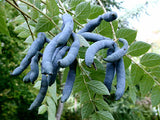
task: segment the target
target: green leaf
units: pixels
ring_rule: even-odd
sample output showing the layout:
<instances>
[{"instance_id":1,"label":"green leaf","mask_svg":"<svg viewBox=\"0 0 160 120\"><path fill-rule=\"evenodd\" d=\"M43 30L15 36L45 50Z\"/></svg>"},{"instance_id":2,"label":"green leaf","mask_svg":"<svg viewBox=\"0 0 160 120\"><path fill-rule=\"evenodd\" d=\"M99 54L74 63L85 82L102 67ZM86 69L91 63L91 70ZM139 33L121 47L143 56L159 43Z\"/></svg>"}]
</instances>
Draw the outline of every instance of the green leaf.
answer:
<instances>
[{"instance_id":1,"label":"green leaf","mask_svg":"<svg viewBox=\"0 0 160 120\"><path fill-rule=\"evenodd\" d=\"M156 105L160 104L160 94L159 96L160 92L160 86L156 85L158 86L156 86L152 89L151 96L151 102L153 107L158 106Z\"/></svg>"},{"instance_id":2,"label":"green leaf","mask_svg":"<svg viewBox=\"0 0 160 120\"><path fill-rule=\"evenodd\" d=\"M39 16L39 12L37 10L33 9L31 11L31 18L33 19L37 19Z\"/></svg>"},{"instance_id":3,"label":"green leaf","mask_svg":"<svg viewBox=\"0 0 160 120\"><path fill-rule=\"evenodd\" d=\"M80 58L84 59L85 58L85 54L87 49L87 47L80 47L79 51L78 55L79 53Z\"/></svg>"},{"instance_id":4,"label":"green leaf","mask_svg":"<svg viewBox=\"0 0 160 120\"><path fill-rule=\"evenodd\" d=\"M109 22L103 21L101 23L97 28L98 33L100 33L100 34L110 38L114 38L113 37L112 29ZM115 32L117 30L118 26L118 21L116 20L112 22L112 24L114 28Z\"/></svg>"},{"instance_id":5,"label":"green leaf","mask_svg":"<svg viewBox=\"0 0 160 120\"><path fill-rule=\"evenodd\" d=\"M36 25L35 31L38 32L45 32L51 30L55 25L49 20L45 17L41 17L38 19L38 23ZM58 21L56 17L55 16L53 20L55 21L56 24Z\"/></svg>"},{"instance_id":6,"label":"green leaf","mask_svg":"<svg viewBox=\"0 0 160 120\"><path fill-rule=\"evenodd\" d=\"M116 32L117 39L118 38L123 38L127 40L129 44L129 45L135 40L137 33L137 31L135 30L124 28L120 29Z\"/></svg>"},{"instance_id":7,"label":"green leaf","mask_svg":"<svg viewBox=\"0 0 160 120\"><path fill-rule=\"evenodd\" d=\"M153 67L157 65L160 65L160 55L155 53L147 53L141 57L140 62L141 64L147 67Z\"/></svg>"},{"instance_id":8,"label":"green leaf","mask_svg":"<svg viewBox=\"0 0 160 120\"><path fill-rule=\"evenodd\" d=\"M93 19L98 17L99 15L103 14L104 11L103 10L101 6L97 5L91 5L90 16L89 14L89 19Z\"/></svg>"},{"instance_id":9,"label":"green leaf","mask_svg":"<svg viewBox=\"0 0 160 120\"><path fill-rule=\"evenodd\" d=\"M153 79L147 74L145 74L145 75L142 79L139 84L140 84L140 91L142 96L145 96L151 89L154 83Z\"/></svg>"},{"instance_id":10,"label":"green leaf","mask_svg":"<svg viewBox=\"0 0 160 120\"><path fill-rule=\"evenodd\" d=\"M6 22L6 18L5 9L2 3L0 3L0 32L5 34L8 35L9 35L9 33Z\"/></svg>"},{"instance_id":11,"label":"green leaf","mask_svg":"<svg viewBox=\"0 0 160 120\"><path fill-rule=\"evenodd\" d=\"M92 120L114 120L113 116L112 115L112 114L107 111L99 111L95 113L91 116L92 118Z\"/></svg>"},{"instance_id":12,"label":"green leaf","mask_svg":"<svg viewBox=\"0 0 160 120\"><path fill-rule=\"evenodd\" d=\"M28 30L27 30L20 32L18 35L18 37L25 38L29 37L30 33Z\"/></svg>"},{"instance_id":13,"label":"green leaf","mask_svg":"<svg viewBox=\"0 0 160 120\"><path fill-rule=\"evenodd\" d=\"M90 99L90 98L87 91L86 90L82 90L84 91L81 91L80 100L81 104L85 103L91 100Z\"/></svg>"},{"instance_id":14,"label":"green leaf","mask_svg":"<svg viewBox=\"0 0 160 120\"><path fill-rule=\"evenodd\" d=\"M96 66L97 70L100 70L105 72L106 68L104 66L98 59L94 59L94 62Z\"/></svg>"},{"instance_id":15,"label":"green leaf","mask_svg":"<svg viewBox=\"0 0 160 120\"><path fill-rule=\"evenodd\" d=\"M94 71L96 70L92 71L91 70L90 76L93 80L97 80L103 82L105 77L105 71L100 70Z\"/></svg>"},{"instance_id":16,"label":"green leaf","mask_svg":"<svg viewBox=\"0 0 160 120\"><path fill-rule=\"evenodd\" d=\"M126 56L123 57L125 68L126 69L130 66L131 62L131 59L130 59Z\"/></svg>"},{"instance_id":17,"label":"green leaf","mask_svg":"<svg viewBox=\"0 0 160 120\"><path fill-rule=\"evenodd\" d=\"M25 22L24 17L21 15L17 16L13 21L14 22L17 24L19 24Z\"/></svg>"},{"instance_id":18,"label":"green leaf","mask_svg":"<svg viewBox=\"0 0 160 120\"><path fill-rule=\"evenodd\" d=\"M89 44L84 37L78 34L77 34L79 38L80 42L80 46L89 47L90 45Z\"/></svg>"},{"instance_id":19,"label":"green leaf","mask_svg":"<svg viewBox=\"0 0 160 120\"><path fill-rule=\"evenodd\" d=\"M35 0L34 3L37 8L41 9L41 0Z\"/></svg>"},{"instance_id":20,"label":"green leaf","mask_svg":"<svg viewBox=\"0 0 160 120\"><path fill-rule=\"evenodd\" d=\"M129 89L129 95L133 103L135 104L136 100L136 90L135 86L130 86Z\"/></svg>"},{"instance_id":21,"label":"green leaf","mask_svg":"<svg viewBox=\"0 0 160 120\"><path fill-rule=\"evenodd\" d=\"M38 114L44 114L47 110L47 106L45 105L41 105L38 109Z\"/></svg>"},{"instance_id":22,"label":"green leaf","mask_svg":"<svg viewBox=\"0 0 160 120\"><path fill-rule=\"evenodd\" d=\"M76 17L79 21L80 22L87 19L90 13L90 3L88 2L81 2L81 3L77 5L75 12Z\"/></svg>"},{"instance_id":23,"label":"green leaf","mask_svg":"<svg viewBox=\"0 0 160 120\"><path fill-rule=\"evenodd\" d=\"M64 83L66 81L69 70L69 67L66 67L63 73L63 81L62 82Z\"/></svg>"},{"instance_id":24,"label":"green leaf","mask_svg":"<svg viewBox=\"0 0 160 120\"><path fill-rule=\"evenodd\" d=\"M52 98L57 105L57 101L56 90L56 81L52 86L48 88L49 93Z\"/></svg>"},{"instance_id":25,"label":"green leaf","mask_svg":"<svg viewBox=\"0 0 160 120\"><path fill-rule=\"evenodd\" d=\"M34 85L33 87L39 90L41 85L41 81L37 81Z\"/></svg>"},{"instance_id":26,"label":"green leaf","mask_svg":"<svg viewBox=\"0 0 160 120\"><path fill-rule=\"evenodd\" d=\"M98 99L100 100L94 100L94 102L96 106L98 109L99 110L105 110L110 111L109 105L106 103L108 102L106 102L102 99Z\"/></svg>"},{"instance_id":27,"label":"green leaf","mask_svg":"<svg viewBox=\"0 0 160 120\"><path fill-rule=\"evenodd\" d=\"M48 120L57 120L55 118L56 110L56 106L53 100L48 96L45 98L47 99L48 109Z\"/></svg>"},{"instance_id":28,"label":"green leaf","mask_svg":"<svg viewBox=\"0 0 160 120\"><path fill-rule=\"evenodd\" d=\"M160 78L160 66L157 66L151 69L151 74L154 76L158 78Z\"/></svg>"},{"instance_id":29,"label":"green leaf","mask_svg":"<svg viewBox=\"0 0 160 120\"><path fill-rule=\"evenodd\" d=\"M127 54L131 55L132 56L139 56L146 53L151 47L151 45L147 43L141 41L137 41L133 43L132 43L129 48Z\"/></svg>"},{"instance_id":30,"label":"green leaf","mask_svg":"<svg viewBox=\"0 0 160 120\"><path fill-rule=\"evenodd\" d=\"M105 85L101 82L100 81L92 80L88 82L87 83L90 89L94 91L95 93L103 95L109 95L109 92Z\"/></svg>"},{"instance_id":31,"label":"green leaf","mask_svg":"<svg viewBox=\"0 0 160 120\"><path fill-rule=\"evenodd\" d=\"M90 102L85 104L84 104L82 108L81 107L81 111L82 119L90 117L88 116L91 115L94 110L94 107L92 103Z\"/></svg>"},{"instance_id":32,"label":"green leaf","mask_svg":"<svg viewBox=\"0 0 160 120\"><path fill-rule=\"evenodd\" d=\"M48 12L49 10L49 15L52 16L60 15L59 14L59 9L57 4L55 0L48 0L46 1Z\"/></svg>"},{"instance_id":33,"label":"green leaf","mask_svg":"<svg viewBox=\"0 0 160 120\"><path fill-rule=\"evenodd\" d=\"M132 82L135 86L138 82L139 84L139 82L142 78L144 74L144 72L140 67L135 64L132 64L131 69L131 76Z\"/></svg>"},{"instance_id":34,"label":"green leaf","mask_svg":"<svg viewBox=\"0 0 160 120\"><path fill-rule=\"evenodd\" d=\"M71 9L75 10L76 6L80 4L82 2L84 2L84 0L70 0L69 5L71 8Z\"/></svg>"},{"instance_id":35,"label":"green leaf","mask_svg":"<svg viewBox=\"0 0 160 120\"><path fill-rule=\"evenodd\" d=\"M24 42L24 43L28 43L29 44L33 43L33 41L32 36L28 36L30 37L27 37L25 41Z\"/></svg>"}]
</instances>

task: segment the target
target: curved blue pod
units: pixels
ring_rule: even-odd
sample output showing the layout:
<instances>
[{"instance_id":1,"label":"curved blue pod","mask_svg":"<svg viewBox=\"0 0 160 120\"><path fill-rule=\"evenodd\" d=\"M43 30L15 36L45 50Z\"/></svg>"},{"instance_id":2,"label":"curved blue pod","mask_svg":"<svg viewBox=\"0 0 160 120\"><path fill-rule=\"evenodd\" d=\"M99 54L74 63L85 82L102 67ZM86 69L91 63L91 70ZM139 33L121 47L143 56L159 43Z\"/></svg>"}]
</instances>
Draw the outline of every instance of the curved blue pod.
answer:
<instances>
[{"instance_id":1,"label":"curved blue pod","mask_svg":"<svg viewBox=\"0 0 160 120\"><path fill-rule=\"evenodd\" d=\"M66 82L64 87L63 92L61 99L61 101L62 103L66 101L69 97L72 91L73 85L75 80L76 74L77 61L75 58L75 61L69 66L69 70Z\"/></svg>"},{"instance_id":2,"label":"curved blue pod","mask_svg":"<svg viewBox=\"0 0 160 120\"><path fill-rule=\"evenodd\" d=\"M115 20L118 16L116 12L112 11L105 13L102 15L102 19L106 21L106 22L110 22Z\"/></svg>"},{"instance_id":3,"label":"curved blue pod","mask_svg":"<svg viewBox=\"0 0 160 120\"><path fill-rule=\"evenodd\" d=\"M125 89L125 70L123 58L120 58L115 64L116 68L117 80L117 84L116 89L117 87L115 95L116 96L116 100L118 100L123 96Z\"/></svg>"},{"instance_id":4,"label":"curved blue pod","mask_svg":"<svg viewBox=\"0 0 160 120\"><path fill-rule=\"evenodd\" d=\"M55 81L57 74L58 70L59 72L60 66L58 64L58 60L63 58L65 54L69 49L69 46L64 46L64 47L60 49L55 58L53 62L52 60L53 71L51 72L54 74L48 76L50 77L47 78L49 82L49 86L51 86Z\"/></svg>"},{"instance_id":5,"label":"curved blue pod","mask_svg":"<svg viewBox=\"0 0 160 120\"><path fill-rule=\"evenodd\" d=\"M13 75L15 76L20 74L27 68L31 61L31 58L35 55L37 51L40 51L43 47L46 41L46 37L44 33L40 32L42 33L38 33L37 38L35 41L34 40L27 53L27 54L21 62L19 67L18 67L10 74Z\"/></svg>"},{"instance_id":6,"label":"curved blue pod","mask_svg":"<svg viewBox=\"0 0 160 120\"><path fill-rule=\"evenodd\" d=\"M105 40L103 39L108 40L113 40L107 37L105 37L101 35L95 33L85 32L84 33L80 33L80 35L82 35L87 41L96 42L101 40Z\"/></svg>"},{"instance_id":7,"label":"curved blue pod","mask_svg":"<svg viewBox=\"0 0 160 120\"><path fill-rule=\"evenodd\" d=\"M98 17L89 21L78 33L79 34L85 32L92 32L96 27L100 25L101 21L103 20L100 14Z\"/></svg>"},{"instance_id":8,"label":"curved blue pod","mask_svg":"<svg viewBox=\"0 0 160 120\"><path fill-rule=\"evenodd\" d=\"M32 85L37 78L38 78L39 72L39 68L38 63L41 56L40 52L36 52L38 53L32 58L30 66L31 66L30 80L32 83Z\"/></svg>"},{"instance_id":9,"label":"curved blue pod","mask_svg":"<svg viewBox=\"0 0 160 120\"><path fill-rule=\"evenodd\" d=\"M106 72L104 82L105 85L108 89L110 93L111 90L112 82L114 78L115 74L115 63L108 63L110 62L106 63ZM114 51L114 49L109 48L107 51L107 56L112 54Z\"/></svg>"},{"instance_id":10,"label":"curved blue pod","mask_svg":"<svg viewBox=\"0 0 160 120\"><path fill-rule=\"evenodd\" d=\"M30 75L31 71L29 71L25 77L24 75L23 82L28 83L30 82Z\"/></svg>"},{"instance_id":11,"label":"curved blue pod","mask_svg":"<svg viewBox=\"0 0 160 120\"><path fill-rule=\"evenodd\" d=\"M107 58L102 59L108 62L113 62L117 61L124 56L127 52L128 48L128 44L127 40L120 38L119 37L119 41L123 43L123 47L116 51L112 54L108 56L107 57Z\"/></svg>"},{"instance_id":12,"label":"curved blue pod","mask_svg":"<svg viewBox=\"0 0 160 120\"><path fill-rule=\"evenodd\" d=\"M43 74L42 73L42 77L40 90L36 98L30 106L28 110L32 110L35 109L40 106L43 101L45 96L48 89L48 85L47 76Z\"/></svg>"},{"instance_id":13,"label":"curved blue pod","mask_svg":"<svg viewBox=\"0 0 160 120\"><path fill-rule=\"evenodd\" d=\"M114 41L106 40L100 40L102 41L98 41L94 43L90 46L89 47L86 52L85 55L85 62L88 67L91 67L92 62L93 64L95 54L101 49L108 48L113 48L113 46L115 42Z\"/></svg>"},{"instance_id":14,"label":"curved blue pod","mask_svg":"<svg viewBox=\"0 0 160 120\"><path fill-rule=\"evenodd\" d=\"M67 55L62 59L58 60L58 64L62 67L66 67L73 63L73 62L76 58L80 47L80 43L79 38L76 34L77 33L72 33L72 38L73 36L74 41L71 46L69 50Z\"/></svg>"}]
</instances>

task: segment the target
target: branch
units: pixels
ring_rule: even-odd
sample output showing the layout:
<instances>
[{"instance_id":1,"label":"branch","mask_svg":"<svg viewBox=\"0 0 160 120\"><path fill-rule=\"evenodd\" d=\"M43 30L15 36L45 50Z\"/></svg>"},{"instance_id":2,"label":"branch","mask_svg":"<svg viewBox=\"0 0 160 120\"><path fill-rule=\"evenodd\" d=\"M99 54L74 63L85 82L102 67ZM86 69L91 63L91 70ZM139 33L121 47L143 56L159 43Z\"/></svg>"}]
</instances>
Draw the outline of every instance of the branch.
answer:
<instances>
[{"instance_id":1,"label":"branch","mask_svg":"<svg viewBox=\"0 0 160 120\"><path fill-rule=\"evenodd\" d=\"M114 29L112 22L109 22L112 29L113 37L114 37L114 41L117 41L116 35ZM104 6L101 1L102 0L97 0L104 11L105 14L107 12Z\"/></svg>"},{"instance_id":2,"label":"branch","mask_svg":"<svg viewBox=\"0 0 160 120\"><path fill-rule=\"evenodd\" d=\"M27 17L23 14L24 13L20 11L24 18L26 22L30 32L33 40L34 42L34 36L29 25ZM13 0L14 4L19 8L19 7L15 0Z\"/></svg>"},{"instance_id":3,"label":"branch","mask_svg":"<svg viewBox=\"0 0 160 120\"><path fill-rule=\"evenodd\" d=\"M34 19L32 19L32 17L26 13L24 12L18 7L14 4L8 0L6 0L8 3L9 4L20 12L22 13L28 18L32 20L36 23L38 22ZM47 32L54 37L55 35L49 31Z\"/></svg>"},{"instance_id":4,"label":"branch","mask_svg":"<svg viewBox=\"0 0 160 120\"><path fill-rule=\"evenodd\" d=\"M41 10L32 4L28 2L21 0L20 1L22 2L36 10L43 15L50 21L52 22L59 31L62 31L60 29L52 19L41 11Z\"/></svg>"},{"instance_id":5,"label":"branch","mask_svg":"<svg viewBox=\"0 0 160 120\"><path fill-rule=\"evenodd\" d=\"M62 104L60 100L59 103L58 110L56 116L56 120L60 120L63 110L64 104L63 102Z\"/></svg>"}]
</instances>

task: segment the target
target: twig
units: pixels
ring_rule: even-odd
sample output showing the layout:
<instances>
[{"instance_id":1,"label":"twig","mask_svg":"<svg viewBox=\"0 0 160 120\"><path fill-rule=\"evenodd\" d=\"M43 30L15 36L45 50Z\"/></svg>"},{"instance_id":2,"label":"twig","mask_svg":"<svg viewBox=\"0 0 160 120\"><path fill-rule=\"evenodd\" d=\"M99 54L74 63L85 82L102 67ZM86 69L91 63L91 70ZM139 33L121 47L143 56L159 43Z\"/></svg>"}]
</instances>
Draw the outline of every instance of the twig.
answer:
<instances>
[{"instance_id":1,"label":"twig","mask_svg":"<svg viewBox=\"0 0 160 120\"><path fill-rule=\"evenodd\" d=\"M109 22L112 29L112 31L115 43L117 40L116 36L112 22ZM107 12L104 6L101 1L102 0L97 0L104 11L106 13Z\"/></svg>"},{"instance_id":2,"label":"twig","mask_svg":"<svg viewBox=\"0 0 160 120\"><path fill-rule=\"evenodd\" d=\"M60 1L62 0L58 0L59 2L59 3L63 9L66 14L67 12L67 11L64 6L62 2Z\"/></svg>"},{"instance_id":3,"label":"twig","mask_svg":"<svg viewBox=\"0 0 160 120\"><path fill-rule=\"evenodd\" d=\"M33 40L34 42L34 36L29 25L27 17L23 14L24 13L20 11L24 18L26 22L28 27ZM13 0L14 4L19 8L19 7L15 0Z\"/></svg>"},{"instance_id":4,"label":"twig","mask_svg":"<svg viewBox=\"0 0 160 120\"><path fill-rule=\"evenodd\" d=\"M28 15L28 14L24 12L18 7L14 4L8 0L6 0L8 3L9 4L19 11L19 12L23 13L26 17L32 20L36 23L38 22L34 19L32 19L32 17ZM47 32L54 37L55 35L49 31Z\"/></svg>"},{"instance_id":5,"label":"twig","mask_svg":"<svg viewBox=\"0 0 160 120\"><path fill-rule=\"evenodd\" d=\"M41 10L32 4L28 2L22 0L18 0L26 4L36 10L43 15L50 21L52 22L59 31L62 31L60 29L52 19L41 11Z\"/></svg>"},{"instance_id":6,"label":"twig","mask_svg":"<svg viewBox=\"0 0 160 120\"><path fill-rule=\"evenodd\" d=\"M56 116L56 120L60 120L63 110L64 104L63 102L62 104L60 100L59 103L58 110Z\"/></svg>"}]
</instances>

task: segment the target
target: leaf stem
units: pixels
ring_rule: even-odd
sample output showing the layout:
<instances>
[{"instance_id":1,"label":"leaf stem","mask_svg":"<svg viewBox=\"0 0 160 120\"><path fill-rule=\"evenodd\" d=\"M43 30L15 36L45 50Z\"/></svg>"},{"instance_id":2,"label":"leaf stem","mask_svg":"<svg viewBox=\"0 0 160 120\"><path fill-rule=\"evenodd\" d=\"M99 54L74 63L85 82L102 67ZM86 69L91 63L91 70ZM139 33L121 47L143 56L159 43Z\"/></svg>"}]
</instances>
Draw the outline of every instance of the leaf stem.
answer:
<instances>
[{"instance_id":1,"label":"leaf stem","mask_svg":"<svg viewBox=\"0 0 160 120\"><path fill-rule=\"evenodd\" d=\"M65 13L68 13L63 4L61 1L62 0L58 0L58 1L60 5L63 9Z\"/></svg>"},{"instance_id":2,"label":"leaf stem","mask_svg":"<svg viewBox=\"0 0 160 120\"><path fill-rule=\"evenodd\" d=\"M18 0L20 1L31 7L36 10L43 15L50 21L52 22L59 31L62 31L60 29L52 19L41 11L41 10L32 4L23 0Z\"/></svg>"},{"instance_id":3,"label":"leaf stem","mask_svg":"<svg viewBox=\"0 0 160 120\"><path fill-rule=\"evenodd\" d=\"M150 76L155 83L160 86L160 83L153 78L153 76L142 67L132 59L129 55L124 55L127 57L136 65L140 68L149 76Z\"/></svg>"},{"instance_id":4,"label":"leaf stem","mask_svg":"<svg viewBox=\"0 0 160 120\"><path fill-rule=\"evenodd\" d=\"M116 35L112 22L109 22L112 29L112 31L115 43L117 40ZM97 0L102 8L105 14L106 12L107 14L107 12L104 6L101 1L102 0Z\"/></svg>"}]
</instances>

